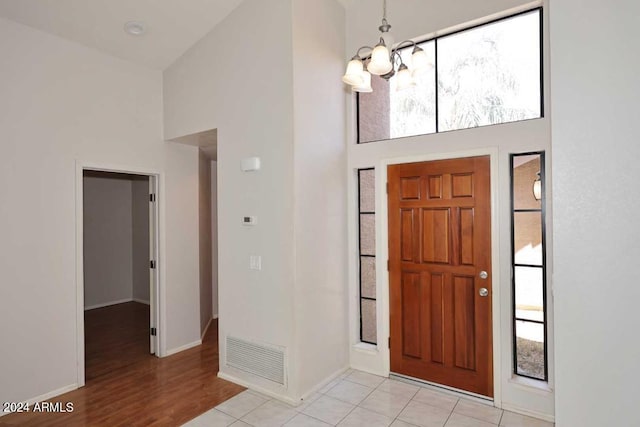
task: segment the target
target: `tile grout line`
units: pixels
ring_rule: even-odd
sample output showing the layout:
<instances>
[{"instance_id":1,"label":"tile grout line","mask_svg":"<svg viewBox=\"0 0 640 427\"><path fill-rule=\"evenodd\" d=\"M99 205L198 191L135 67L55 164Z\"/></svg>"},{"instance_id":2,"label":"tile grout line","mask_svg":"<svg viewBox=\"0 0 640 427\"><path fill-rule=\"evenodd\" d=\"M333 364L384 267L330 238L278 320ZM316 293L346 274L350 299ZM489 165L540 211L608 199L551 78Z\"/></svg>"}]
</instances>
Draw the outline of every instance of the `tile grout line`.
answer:
<instances>
[{"instance_id":1,"label":"tile grout line","mask_svg":"<svg viewBox=\"0 0 640 427\"><path fill-rule=\"evenodd\" d=\"M221 410L216 407L213 408L235 419L236 421L234 422L241 421L247 423L241 419L248 415L269 402L273 400L274 399L267 398L267 400L248 412L244 414L239 418L236 418L236 417ZM250 392L249 394L256 396L256 394ZM248 388L247 391L249 390ZM260 397L262 396L257 396Z\"/></svg>"},{"instance_id":2,"label":"tile grout line","mask_svg":"<svg viewBox=\"0 0 640 427\"><path fill-rule=\"evenodd\" d=\"M360 405L353 405L353 404L326 394L328 392L339 385L341 383L346 380L346 379L350 374L345 377L339 379L335 385L328 389L325 393L319 392L318 393L325 397L333 399L343 403L349 404L354 406L349 412L338 421L335 425L336 426L341 422L355 410ZM303 412L297 412L310 417L314 419L325 423L331 425L331 424L325 421L307 414ZM362 401L368 397L375 389L372 390ZM347 381L353 384L358 384L353 382ZM314 401L309 406L313 405ZM357 385L362 385L361 383Z\"/></svg>"},{"instance_id":3,"label":"tile grout line","mask_svg":"<svg viewBox=\"0 0 640 427\"><path fill-rule=\"evenodd\" d=\"M311 415L306 414L302 412L297 413L308 417L318 421L326 424L331 425L331 424L324 421Z\"/></svg>"},{"instance_id":4,"label":"tile grout line","mask_svg":"<svg viewBox=\"0 0 640 427\"><path fill-rule=\"evenodd\" d=\"M447 418L447 419L443 425L443 427L446 427L446 425L450 419L451 417L454 413L455 408L456 408L461 400L462 399L458 398L449 415Z\"/></svg>"},{"instance_id":5,"label":"tile grout line","mask_svg":"<svg viewBox=\"0 0 640 427\"><path fill-rule=\"evenodd\" d=\"M404 406L398 414L392 421L391 424L392 424L396 421L400 421L404 422L403 420L399 419L399 416L413 400L413 396L414 398L417 394L419 390L416 390L416 392L414 394ZM410 424L410 423L405 422L405 423Z\"/></svg>"},{"instance_id":6,"label":"tile grout line","mask_svg":"<svg viewBox=\"0 0 640 427\"><path fill-rule=\"evenodd\" d=\"M494 406L484 405L485 406L489 408L499 410L501 413L498 422L498 424L494 424L494 423L485 419L480 418L477 416L475 411L474 410L474 415L464 414L459 414L469 418L473 418L475 420L481 421L499 427L502 418L504 414L504 410L501 409ZM471 403L482 405L482 404L475 402L471 400L460 398L459 401L464 400Z\"/></svg>"},{"instance_id":7,"label":"tile grout line","mask_svg":"<svg viewBox=\"0 0 640 427\"><path fill-rule=\"evenodd\" d=\"M357 408L365 409L359 406L362 402L368 398L377 388L378 387L374 388L371 388L371 391L357 404L337 423L336 426L340 424L346 418ZM350 375L344 378L341 382L343 381L347 381L353 384L357 384L363 386L365 386L364 385L352 382L353 381L348 381L347 379L351 374ZM337 399L335 399L341 401L343 400ZM350 402L345 402L348 403Z\"/></svg>"}]
</instances>

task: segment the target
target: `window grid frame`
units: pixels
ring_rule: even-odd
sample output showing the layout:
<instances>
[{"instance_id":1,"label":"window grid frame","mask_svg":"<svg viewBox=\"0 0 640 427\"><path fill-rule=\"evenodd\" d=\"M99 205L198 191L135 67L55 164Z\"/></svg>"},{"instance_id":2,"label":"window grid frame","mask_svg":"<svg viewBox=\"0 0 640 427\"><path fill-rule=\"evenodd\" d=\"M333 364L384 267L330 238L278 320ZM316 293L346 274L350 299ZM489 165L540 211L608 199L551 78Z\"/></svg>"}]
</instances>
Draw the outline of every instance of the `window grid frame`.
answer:
<instances>
[{"instance_id":1,"label":"window grid frame","mask_svg":"<svg viewBox=\"0 0 640 427\"><path fill-rule=\"evenodd\" d=\"M448 132L498 125L508 123L513 123L531 120L537 120L545 117L544 102L544 56L543 52L544 42L544 34L543 27L544 23L543 14L543 6L538 6L533 8L478 24L432 37L414 40L417 45L433 41L434 43L435 61L434 65L435 83L435 132L431 133L412 135L394 138L382 139L360 142L360 93L355 91L356 141L356 145L385 141L389 141ZM484 125L468 128L455 129L443 131L439 130L439 106L438 53L438 40L450 36L472 30L477 28L513 18L522 15L530 13L535 11L539 13L539 47L540 112L540 116L528 119ZM400 49L400 51L412 48L411 46Z\"/></svg>"},{"instance_id":2,"label":"window grid frame","mask_svg":"<svg viewBox=\"0 0 640 427\"><path fill-rule=\"evenodd\" d=\"M366 297L362 296L362 258L365 257L374 259L374 267L377 260L376 255L366 254L362 254L362 246L361 219L363 214L375 215L375 211L361 211L361 172L366 171L374 171L374 178L375 176L375 167L368 167L366 168L357 168L357 181L358 189L357 193L358 207L358 269L359 291L358 300L359 312L359 336L360 342L377 346L377 342L371 342L363 339L363 318L362 314L363 310L363 300L368 301L376 301L376 311L377 309L377 298ZM377 341L377 333L376 335L376 341Z\"/></svg>"},{"instance_id":3,"label":"window grid frame","mask_svg":"<svg viewBox=\"0 0 640 427\"><path fill-rule=\"evenodd\" d=\"M511 259L512 327L513 374L522 377L545 382L549 382L548 365L548 331L547 280L546 241L546 191L545 150L530 152L509 154L510 173L511 247ZM541 204L539 209L516 209L514 194L514 158L522 156L530 156L539 155L541 190ZM520 318L516 314L516 284L515 267L542 268L542 293L543 317L542 321ZM520 212L539 212L541 217L541 245L542 254L541 265L515 263L515 214ZM544 372L543 379L518 372L517 331L517 322L541 324L543 328L543 354Z\"/></svg>"}]
</instances>

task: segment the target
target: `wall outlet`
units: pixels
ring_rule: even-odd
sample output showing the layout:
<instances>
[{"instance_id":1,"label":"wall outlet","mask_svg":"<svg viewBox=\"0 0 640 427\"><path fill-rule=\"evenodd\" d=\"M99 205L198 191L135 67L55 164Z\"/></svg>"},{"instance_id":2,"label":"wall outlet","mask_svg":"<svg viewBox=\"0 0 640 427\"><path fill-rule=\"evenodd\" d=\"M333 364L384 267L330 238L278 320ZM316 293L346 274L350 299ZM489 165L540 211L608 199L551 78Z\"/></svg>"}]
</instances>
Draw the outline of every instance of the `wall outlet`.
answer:
<instances>
[{"instance_id":1,"label":"wall outlet","mask_svg":"<svg viewBox=\"0 0 640 427\"><path fill-rule=\"evenodd\" d=\"M253 270L261 270L261 256L257 255L251 255L249 261L249 268Z\"/></svg>"}]
</instances>

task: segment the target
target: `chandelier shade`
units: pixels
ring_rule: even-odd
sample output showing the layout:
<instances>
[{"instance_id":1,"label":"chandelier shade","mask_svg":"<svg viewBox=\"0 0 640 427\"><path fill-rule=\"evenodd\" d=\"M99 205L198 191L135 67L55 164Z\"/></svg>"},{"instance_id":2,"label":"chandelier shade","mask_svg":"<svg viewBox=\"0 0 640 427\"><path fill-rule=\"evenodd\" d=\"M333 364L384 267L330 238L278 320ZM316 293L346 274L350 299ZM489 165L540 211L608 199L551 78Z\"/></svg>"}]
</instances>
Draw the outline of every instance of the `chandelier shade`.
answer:
<instances>
[{"instance_id":1,"label":"chandelier shade","mask_svg":"<svg viewBox=\"0 0 640 427\"><path fill-rule=\"evenodd\" d=\"M428 69L430 64L426 53L421 47L415 46L412 53L411 60L411 64L414 72L418 71L422 71Z\"/></svg>"},{"instance_id":2,"label":"chandelier shade","mask_svg":"<svg viewBox=\"0 0 640 427\"><path fill-rule=\"evenodd\" d=\"M411 71L409 69L405 64L401 64L398 70L397 75L396 86L396 90L400 91L406 89L411 86L415 85L412 75Z\"/></svg>"},{"instance_id":3,"label":"chandelier shade","mask_svg":"<svg viewBox=\"0 0 640 427\"><path fill-rule=\"evenodd\" d=\"M364 82L364 74L363 76L364 69L362 60L356 56L349 61L345 75L342 77L342 81L347 84L354 86L362 85Z\"/></svg>"},{"instance_id":4,"label":"chandelier shade","mask_svg":"<svg viewBox=\"0 0 640 427\"><path fill-rule=\"evenodd\" d=\"M364 79L363 83L359 85L352 86L352 91L356 92L367 93L371 93L373 90L371 84L371 74L367 71L363 71L362 75Z\"/></svg>"},{"instance_id":5,"label":"chandelier shade","mask_svg":"<svg viewBox=\"0 0 640 427\"><path fill-rule=\"evenodd\" d=\"M381 41L373 50L371 56L371 60L367 68L370 73L376 75L383 75L389 73L393 69L393 65L390 59L390 54L385 44Z\"/></svg>"}]
</instances>

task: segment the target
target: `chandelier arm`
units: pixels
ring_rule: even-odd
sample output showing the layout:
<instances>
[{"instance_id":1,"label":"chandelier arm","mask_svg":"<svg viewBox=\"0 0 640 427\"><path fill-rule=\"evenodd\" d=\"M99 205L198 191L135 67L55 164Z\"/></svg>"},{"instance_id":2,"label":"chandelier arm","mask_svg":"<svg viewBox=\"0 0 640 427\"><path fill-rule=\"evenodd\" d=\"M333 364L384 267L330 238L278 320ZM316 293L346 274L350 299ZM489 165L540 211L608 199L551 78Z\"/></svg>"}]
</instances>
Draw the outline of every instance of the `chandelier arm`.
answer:
<instances>
[{"instance_id":1,"label":"chandelier arm","mask_svg":"<svg viewBox=\"0 0 640 427\"><path fill-rule=\"evenodd\" d=\"M392 50L395 52L402 48L401 46L406 43L408 43L415 48L417 45L415 41L411 40L404 40L396 45L396 47ZM406 47L410 47L408 46L403 46Z\"/></svg>"},{"instance_id":2,"label":"chandelier arm","mask_svg":"<svg viewBox=\"0 0 640 427\"><path fill-rule=\"evenodd\" d=\"M363 46L359 48L356 53L356 56L361 57L359 58L363 59L360 53L362 49L369 49L371 52L368 53L371 53L373 50L375 48L368 46Z\"/></svg>"},{"instance_id":3,"label":"chandelier arm","mask_svg":"<svg viewBox=\"0 0 640 427\"><path fill-rule=\"evenodd\" d=\"M391 59L395 68L395 65L399 65L397 66L404 64L403 60L400 54L397 50L394 50L391 55Z\"/></svg>"}]
</instances>

